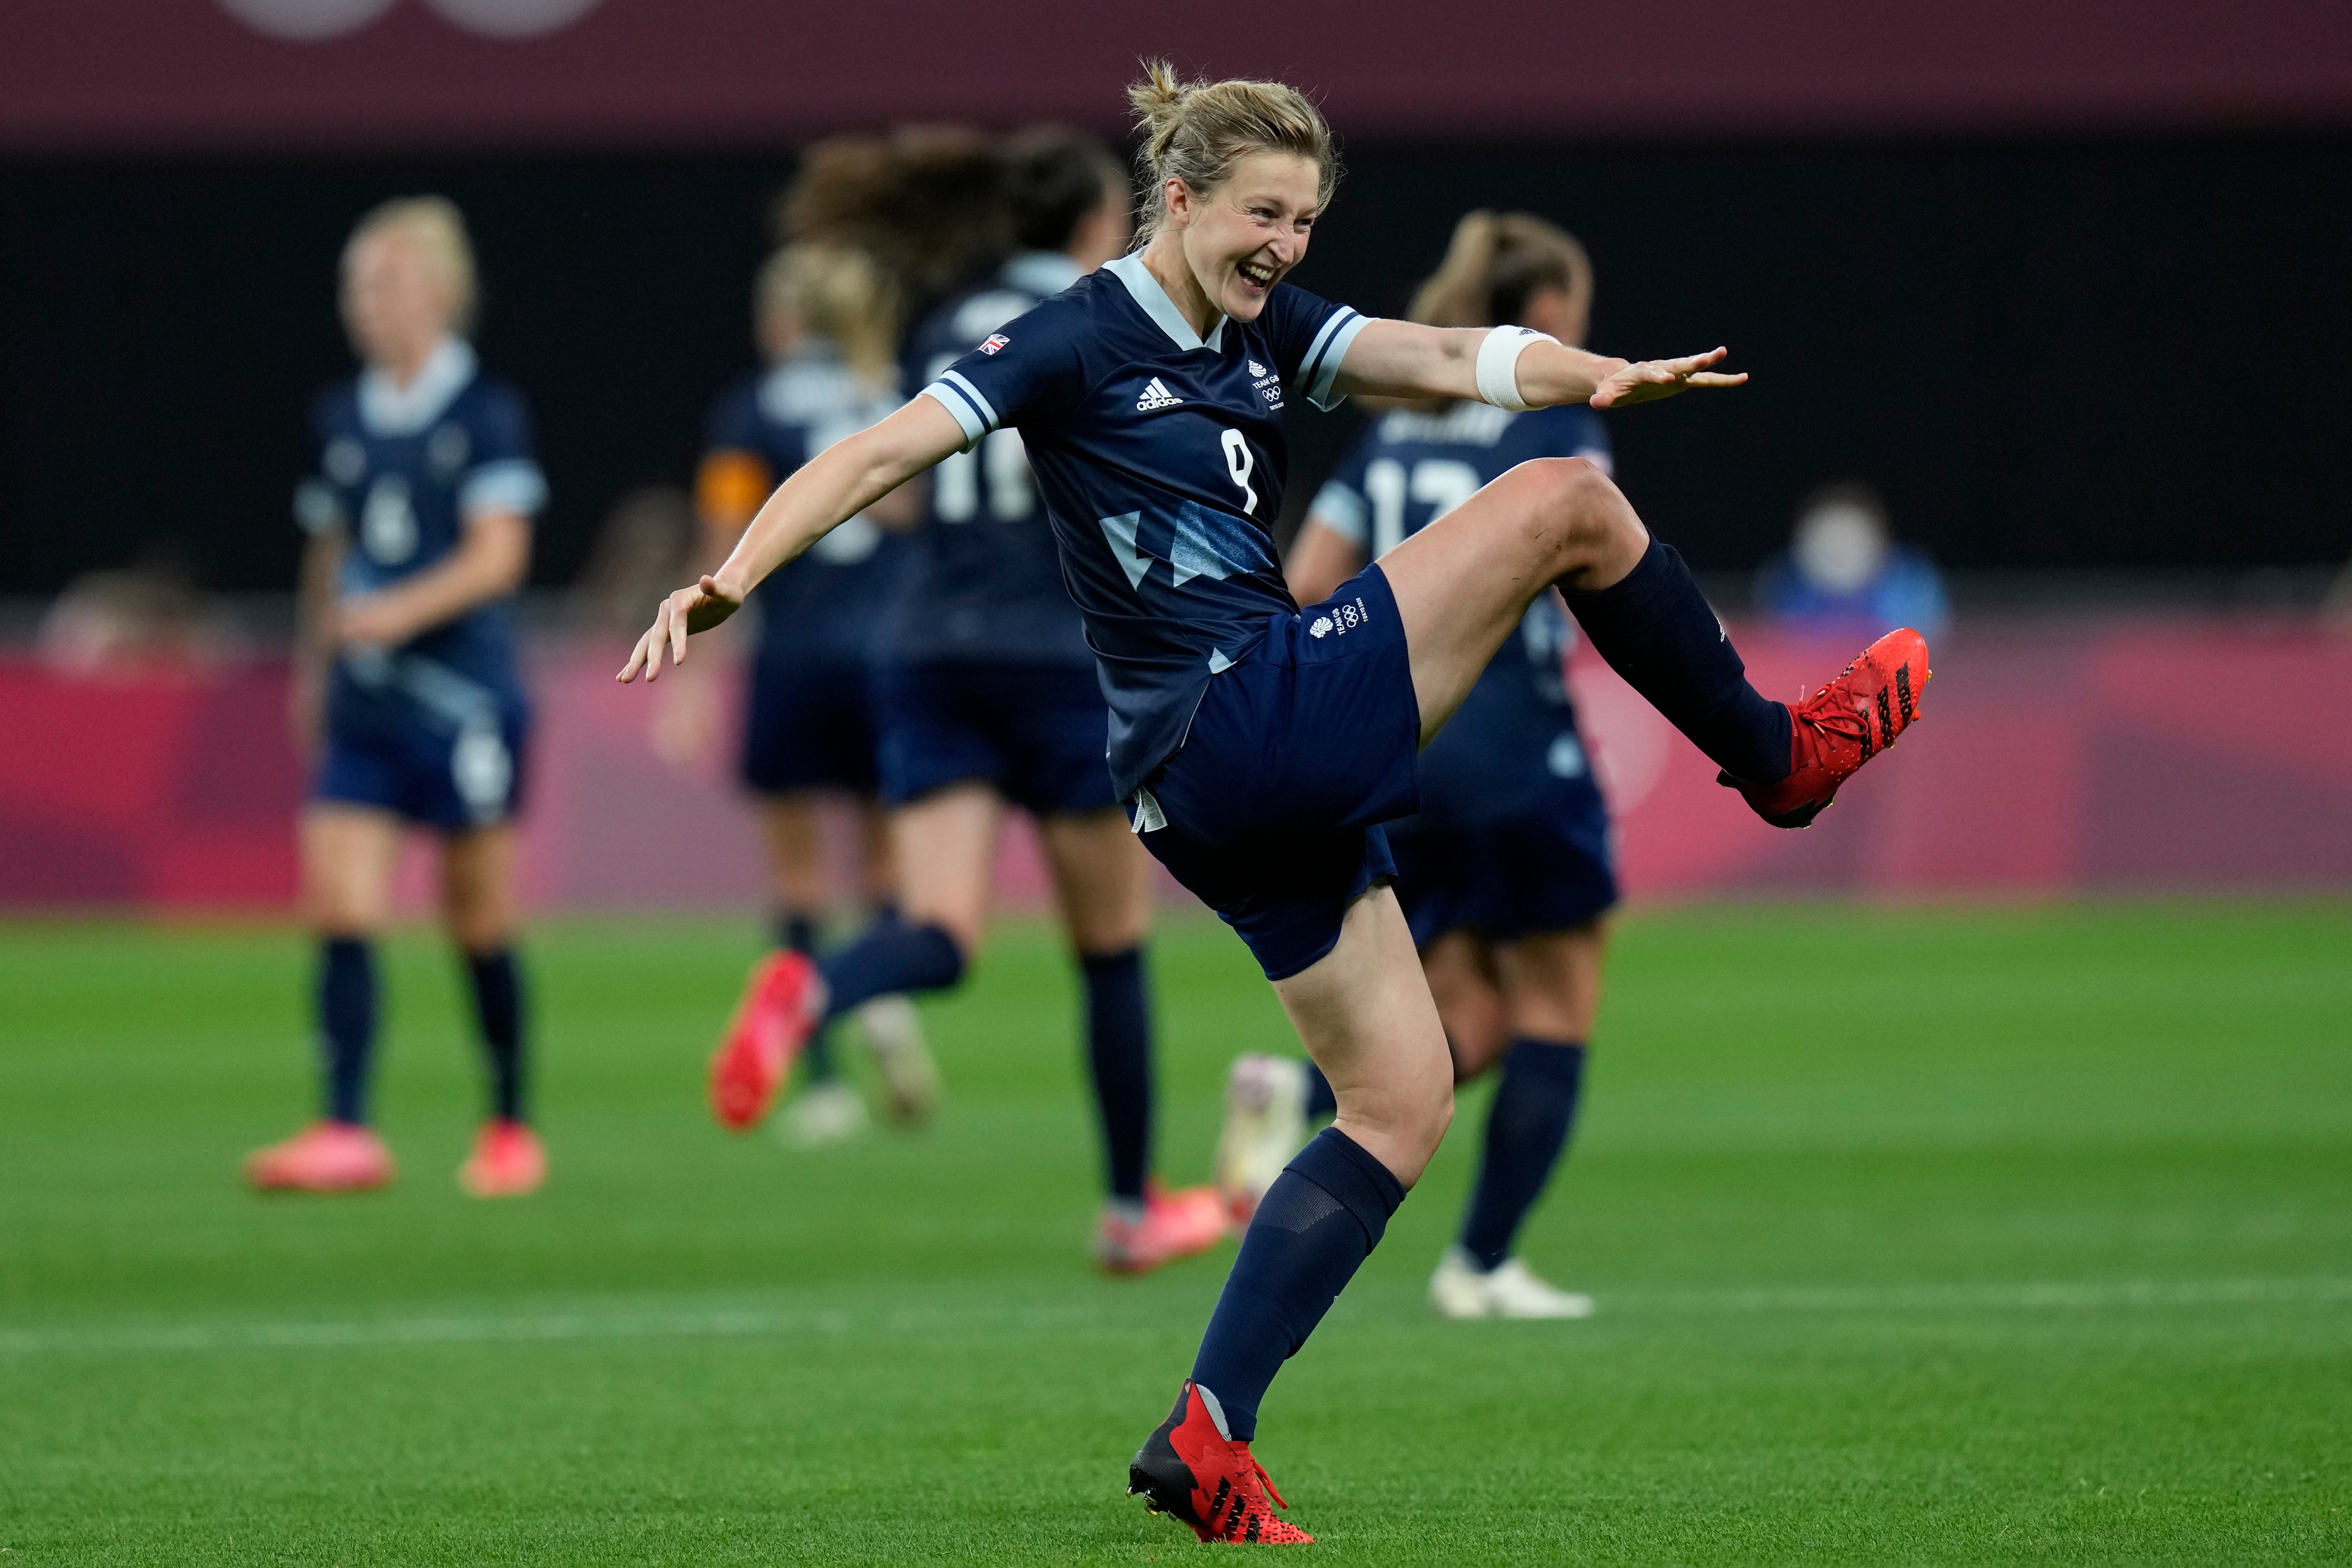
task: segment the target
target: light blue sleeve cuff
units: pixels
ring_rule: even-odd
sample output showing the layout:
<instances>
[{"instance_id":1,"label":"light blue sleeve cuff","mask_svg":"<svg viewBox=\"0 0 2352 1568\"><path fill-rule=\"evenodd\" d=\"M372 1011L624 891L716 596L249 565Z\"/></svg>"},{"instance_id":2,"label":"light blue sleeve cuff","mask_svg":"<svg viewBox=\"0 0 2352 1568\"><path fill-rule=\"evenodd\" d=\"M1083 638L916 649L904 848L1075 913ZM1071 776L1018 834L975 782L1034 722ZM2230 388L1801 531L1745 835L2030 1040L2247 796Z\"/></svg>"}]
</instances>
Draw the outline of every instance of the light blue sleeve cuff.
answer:
<instances>
[{"instance_id":1,"label":"light blue sleeve cuff","mask_svg":"<svg viewBox=\"0 0 2352 1568\"><path fill-rule=\"evenodd\" d=\"M324 479L311 477L299 484L294 496L293 510L296 522L306 533L318 534L348 524L347 513L333 488Z\"/></svg>"},{"instance_id":2,"label":"light blue sleeve cuff","mask_svg":"<svg viewBox=\"0 0 2352 1568\"><path fill-rule=\"evenodd\" d=\"M516 458L485 464L472 470L459 489L458 505L461 516L470 518L490 512L513 512L529 518L543 508L548 501L548 489L543 474L535 462Z\"/></svg>"},{"instance_id":3,"label":"light blue sleeve cuff","mask_svg":"<svg viewBox=\"0 0 2352 1568\"><path fill-rule=\"evenodd\" d=\"M1325 483L1317 492L1309 508L1308 521L1321 524L1359 548L1365 546L1369 532L1365 501L1353 488L1340 481L1333 480Z\"/></svg>"},{"instance_id":4,"label":"light blue sleeve cuff","mask_svg":"<svg viewBox=\"0 0 2352 1568\"><path fill-rule=\"evenodd\" d=\"M1318 333L1301 364L1297 378L1310 404L1328 412L1344 399L1333 390L1335 380L1349 348L1370 319L1343 306L1333 312Z\"/></svg>"},{"instance_id":5,"label":"light blue sleeve cuff","mask_svg":"<svg viewBox=\"0 0 2352 1568\"><path fill-rule=\"evenodd\" d=\"M920 395L932 397L953 416L965 436L965 450L997 426L999 420L984 395L964 376L951 371L924 388Z\"/></svg>"}]
</instances>

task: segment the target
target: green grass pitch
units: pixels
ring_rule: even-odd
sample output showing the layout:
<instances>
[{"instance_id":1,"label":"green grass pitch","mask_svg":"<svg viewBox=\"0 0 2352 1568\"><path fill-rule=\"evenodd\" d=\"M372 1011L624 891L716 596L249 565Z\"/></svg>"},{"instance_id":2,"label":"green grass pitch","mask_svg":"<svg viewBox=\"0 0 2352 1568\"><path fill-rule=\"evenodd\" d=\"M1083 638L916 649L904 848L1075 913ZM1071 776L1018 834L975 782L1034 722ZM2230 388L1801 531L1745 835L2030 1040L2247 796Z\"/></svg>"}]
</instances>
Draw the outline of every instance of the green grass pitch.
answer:
<instances>
[{"instance_id":1,"label":"green grass pitch","mask_svg":"<svg viewBox=\"0 0 2352 1568\"><path fill-rule=\"evenodd\" d=\"M1089 1271L1096 1149L1079 1084L1071 978L1047 931L1009 925L962 997L926 1010L952 1096L934 1129L818 1153L716 1132L699 1100L702 1058L753 948L751 922L652 918L546 926L531 941L553 1182L533 1201L484 1205L454 1188L477 1089L454 964L421 932L391 944L383 1122L404 1167L394 1189L365 1198L262 1200L239 1189L236 1158L305 1112L304 942L287 931L20 922L0 927L0 1565L1176 1562L1205 1549L1121 1493L1126 1456L1168 1405L1226 1269L1231 1249L1132 1283ZM1265 1405L1259 1449L1326 1559L1368 1563L2341 1563L2352 1537L2352 904L2294 902L1945 910L1807 906L1650 912L1622 923L1578 1145L1523 1247L1545 1273L1600 1295L1601 1315L1573 1324L1442 1323L1420 1295L1467 1185L1485 1093L1465 1094L1454 1137L1371 1261ZM1177 1182L1204 1175L1225 1059L1288 1038L1268 991L1221 927L1173 922L1155 952L1163 1037L1161 1170Z\"/></svg>"}]
</instances>

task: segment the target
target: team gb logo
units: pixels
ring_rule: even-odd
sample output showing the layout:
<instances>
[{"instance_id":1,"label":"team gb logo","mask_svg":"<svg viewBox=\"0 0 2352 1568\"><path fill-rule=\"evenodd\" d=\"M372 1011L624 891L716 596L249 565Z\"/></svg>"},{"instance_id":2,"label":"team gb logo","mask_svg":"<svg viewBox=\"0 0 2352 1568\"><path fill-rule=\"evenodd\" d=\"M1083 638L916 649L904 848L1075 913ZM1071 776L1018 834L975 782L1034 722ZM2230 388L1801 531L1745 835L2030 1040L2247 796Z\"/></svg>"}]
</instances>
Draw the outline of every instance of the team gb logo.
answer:
<instances>
[{"instance_id":1,"label":"team gb logo","mask_svg":"<svg viewBox=\"0 0 2352 1568\"><path fill-rule=\"evenodd\" d=\"M1328 616L1318 616L1309 626L1309 636L1318 639L1328 635L1333 628L1333 621Z\"/></svg>"},{"instance_id":2,"label":"team gb logo","mask_svg":"<svg viewBox=\"0 0 2352 1568\"><path fill-rule=\"evenodd\" d=\"M1255 360L1250 360L1248 366L1249 372L1253 377L1262 377L1267 374L1263 365Z\"/></svg>"}]
</instances>

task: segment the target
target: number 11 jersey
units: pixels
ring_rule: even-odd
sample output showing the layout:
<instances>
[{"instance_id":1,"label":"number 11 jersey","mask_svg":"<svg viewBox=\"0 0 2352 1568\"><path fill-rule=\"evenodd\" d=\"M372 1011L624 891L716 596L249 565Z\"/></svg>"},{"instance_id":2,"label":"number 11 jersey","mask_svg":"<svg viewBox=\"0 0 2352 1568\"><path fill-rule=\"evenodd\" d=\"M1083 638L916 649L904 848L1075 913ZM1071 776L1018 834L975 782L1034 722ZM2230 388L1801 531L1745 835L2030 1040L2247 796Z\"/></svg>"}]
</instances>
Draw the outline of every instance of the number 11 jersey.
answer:
<instances>
[{"instance_id":1,"label":"number 11 jersey","mask_svg":"<svg viewBox=\"0 0 2352 1568\"><path fill-rule=\"evenodd\" d=\"M1083 616L1110 711L1108 755L1117 797L1126 799L1179 746L1208 681L1254 650L1271 614L1293 609L1270 531L1280 510L1288 457L1281 416L1292 394L1329 409L1339 363L1367 318L1286 283L1276 285L1256 321L1218 321L1205 339L1194 331L1136 255L1116 260L1005 325L923 390L955 416L970 446L1000 427L1019 429L1058 542L1065 585Z\"/></svg>"}]
</instances>

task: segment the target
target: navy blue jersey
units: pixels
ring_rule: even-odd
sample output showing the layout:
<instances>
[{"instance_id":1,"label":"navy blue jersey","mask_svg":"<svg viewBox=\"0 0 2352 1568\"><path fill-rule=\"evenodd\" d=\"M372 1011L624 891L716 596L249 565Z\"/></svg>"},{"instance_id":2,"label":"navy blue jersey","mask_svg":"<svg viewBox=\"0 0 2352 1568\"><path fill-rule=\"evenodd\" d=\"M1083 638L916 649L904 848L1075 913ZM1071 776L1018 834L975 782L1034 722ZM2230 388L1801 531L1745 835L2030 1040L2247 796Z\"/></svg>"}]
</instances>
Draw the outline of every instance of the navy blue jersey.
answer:
<instances>
[{"instance_id":1,"label":"navy blue jersey","mask_svg":"<svg viewBox=\"0 0 2352 1568\"><path fill-rule=\"evenodd\" d=\"M980 661L1092 664L1079 613L1064 585L1056 544L1017 428L998 428L931 469L926 513L914 539L914 562L893 623L888 657L894 662ZM939 377L1002 327L1074 282L1081 276L1076 263L1060 254L1041 252L1014 257L992 280L946 302L921 323L909 340L906 360L908 385L924 385Z\"/></svg>"},{"instance_id":2,"label":"navy blue jersey","mask_svg":"<svg viewBox=\"0 0 2352 1568\"><path fill-rule=\"evenodd\" d=\"M373 369L322 394L311 415L320 469L296 491L296 519L310 532L344 528L352 536L341 567L339 593L352 595L383 589L438 563L458 547L467 518L495 512L536 513L546 500L546 484L533 455L527 408L516 390L480 371L469 346L444 339L406 388ZM491 706L520 699L511 621L504 604L489 604L427 629L396 649L351 648L339 657L331 697L330 723L357 702L412 710L442 727L479 723Z\"/></svg>"},{"instance_id":3,"label":"navy blue jersey","mask_svg":"<svg viewBox=\"0 0 2352 1568\"><path fill-rule=\"evenodd\" d=\"M1203 341L1135 255L1113 262L1005 325L924 390L958 419L971 447L1003 426L1019 430L1059 546L1065 585L1080 610L1110 710L1108 757L1116 792L1123 800L1179 745L1212 676L1246 658L1265 635L1269 616L1295 609L1275 554L1271 527L1280 510L1288 452L1281 416L1291 393L1329 408L1339 365L1366 318L1286 283L1276 285L1255 322L1221 319Z\"/></svg>"},{"instance_id":4,"label":"navy blue jersey","mask_svg":"<svg viewBox=\"0 0 2352 1568\"><path fill-rule=\"evenodd\" d=\"M1376 419L1323 487L1310 506L1309 519L1341 534L1375 560L1521 461L1545 457L1580 456L1610 468L1610 447L1599 416L1586 405L1568 405L1518 415L1481 403L1462 402L1438 414L1402 410ZM1478 685L1429 750L1547 742L1573 726L1573 713L1562 678L1562 664L1575 633L1556 595L1546 592L1533 602L1516 637L1507 639L1481 675Z\"/></svg>"},{"instance_id":5,"label":"navy blue jersey","mask_svg":"<svg viewBox=\"0 0 2352 1568\"><path fill-rule=\"evenodd\" d=\"M755 459L762 471L752 487L761 497L819 452L888 416L901 402L895 390L878 392L854 373L827 341L811 338L771 369L741 377L719 397L707 425L707 459L730 454ZM800 556L771 574L755 591L763 641L784 637L813 653L863 664L877 655L892 599L903 579L909 552L905 537L889 533L861 514L839 525Z\"/></svg>"}]
</instances>

